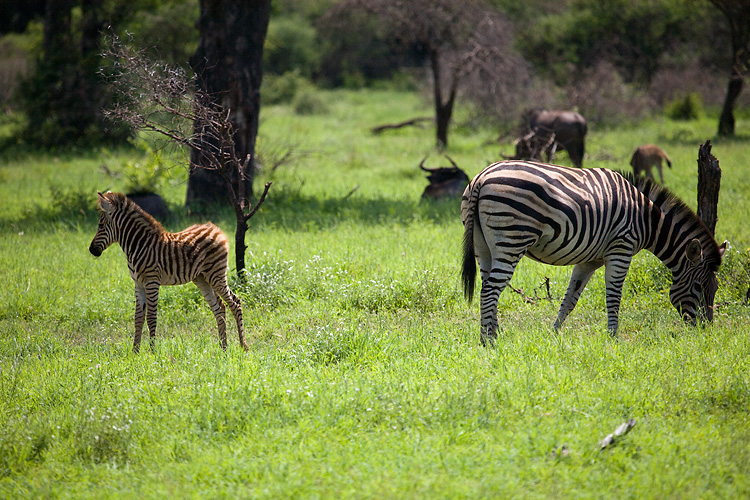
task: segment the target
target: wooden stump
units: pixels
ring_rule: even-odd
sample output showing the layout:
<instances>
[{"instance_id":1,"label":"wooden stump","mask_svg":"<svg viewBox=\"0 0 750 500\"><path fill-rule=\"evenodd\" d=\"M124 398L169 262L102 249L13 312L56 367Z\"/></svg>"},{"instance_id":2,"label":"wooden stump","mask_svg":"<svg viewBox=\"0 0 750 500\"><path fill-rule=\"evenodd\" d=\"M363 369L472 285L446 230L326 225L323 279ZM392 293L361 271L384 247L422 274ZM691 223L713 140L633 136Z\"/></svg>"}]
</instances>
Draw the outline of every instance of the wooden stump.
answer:
<instances>
[{"instance_id":1,"label":"wooden stump","mask_svg":"<svg viewBox=\"0 0 750 500\"><path fill-rule=\"evenodd\" d=\"M710 141L706 141L706 143L701 145L699 149L698 160L698 167L697 214L710 231L713 236L718 218L718 201L720 188L721 174L721 170L719 166L719 162L711 153L711 146Z\"/></svg>"}]
</instances>

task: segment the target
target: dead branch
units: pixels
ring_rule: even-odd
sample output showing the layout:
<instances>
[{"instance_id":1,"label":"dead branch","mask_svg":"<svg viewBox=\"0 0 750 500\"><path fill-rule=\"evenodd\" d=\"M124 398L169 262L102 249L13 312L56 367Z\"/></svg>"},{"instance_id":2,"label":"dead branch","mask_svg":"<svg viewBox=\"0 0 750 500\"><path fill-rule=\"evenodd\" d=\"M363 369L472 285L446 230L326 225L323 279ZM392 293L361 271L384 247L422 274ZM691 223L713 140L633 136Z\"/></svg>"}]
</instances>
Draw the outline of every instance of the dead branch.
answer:
<instances>
[{"instance_id":1,"label":"dead branch","mask_svg":"<svg viewBox=\"0 0 750 500\"><path fill-rule=\"evenodd\" d=\"M142 52L122 44L116 35L112 34L104 50L103 56L112 61L112 70L105 76L120 100L119 104L105 111L105 115L128 124L135 129L154 132L181 146L192 149L200 159L190 167L217 171L224 180L225 190L236 215L235 246L236 268L240 279L244 278L246 244L245 239L249 221L264 202L271 183L266 183L263 194L255 206L250 204L246 190L246 183L252 163L251 155L239 159L234 138L236 132L230 118L230 110L221 105L217 99L200 91L195 84L195 76L189 76L180 68L173 68L150 59Z\"/></svg>"},{"instance_id":2,"label":"dead branch","mask_svg":"<svg viewBox=\"0 0 750 500\"><path fill-rule=\"evenodd\" d=\"M355 185L342 199L342 201L346 200L347 199L352 195L359 189L359 185Z\"/></svg>"},{"instance_id":3,"label":"dead branch","mask_svg":"<svg viewBox=\"0 0 750 500\"><path fill-rule=\"evenodd\" d=\"M434 118L430 117L419 117L397 123L391 124L386 124L378 126L371 128L371 133L376 135L381 133L387 130L399 129L408 126L415 126L419 125L424 122L434 122Z\"/></svg>"},{"instance_id":4,"label":"dead branch","mask_svg":"<svg viewBox=\"0 0 750 500\"><path fill-rule=\"evenodd\" d=\"M636 424L636 420L631 418L616 428L614 432L608 435L603 439L599 443L600 451L614 444L620 438L626 435Z\"/></svg>"},{"instance_id":5,"label":"dead branch","mask_svg":"<svg viewBox=\"0 0 750 500\"><path fill-rule=\"evenodd\" d=\"M520 295L525 302L530 304L535 305L542 300L546 300L550 301L554 300L551 294L549 277L545 277L539 285L533 289L534 296L533 297L525 295L522 289L515 287L509 283L508 286L512 291ZM540 297L538 293L540 288L544 288L546 292L546 295Z\"/></svg>"}]
</instances>

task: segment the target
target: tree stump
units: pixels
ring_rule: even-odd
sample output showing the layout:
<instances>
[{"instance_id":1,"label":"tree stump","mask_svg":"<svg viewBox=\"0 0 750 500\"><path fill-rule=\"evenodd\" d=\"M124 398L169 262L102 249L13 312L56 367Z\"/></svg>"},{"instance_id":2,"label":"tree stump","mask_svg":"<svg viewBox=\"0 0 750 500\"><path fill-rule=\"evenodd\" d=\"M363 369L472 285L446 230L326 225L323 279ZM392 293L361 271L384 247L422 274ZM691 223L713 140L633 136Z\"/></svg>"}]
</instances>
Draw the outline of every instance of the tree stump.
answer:
<instances>
[{"instance_id":1,"label":"tree stump","mask_svg":"<svg viewBox=\"0 0 750 500\"><path fill-rule=\"evenodd\" d=\"M701 220L707 227L713 236L718 218L718 202L720 187L721 175L721 171L718 160L711 153L711 146L710 141L707 141L699 147L698 162L697 214Z\"/></svg>"}]
</instances>

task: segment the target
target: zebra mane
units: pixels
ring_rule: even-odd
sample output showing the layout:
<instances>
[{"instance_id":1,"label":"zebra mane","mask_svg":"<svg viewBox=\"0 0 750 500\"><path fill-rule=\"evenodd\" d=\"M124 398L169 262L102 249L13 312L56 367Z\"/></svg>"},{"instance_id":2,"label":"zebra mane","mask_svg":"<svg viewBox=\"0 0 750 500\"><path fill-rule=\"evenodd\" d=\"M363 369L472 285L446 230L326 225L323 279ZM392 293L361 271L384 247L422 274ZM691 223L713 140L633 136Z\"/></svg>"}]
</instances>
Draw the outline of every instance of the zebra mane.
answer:
<instances>
[{"instance_id":1,"label":"zebra mane","mask_svg":"<svg viewBox=\"0 0 750 500\"><path fill-rule=\"evenodd\" d=\"M152 228L156 233L164 233L165 231L161 223L154 218L124 194L116 192L110 192L106 194L108 200L120 210L125 210L135 215L140 221L142 225Z\"/></svg>"},{"instance_id":2,"label":"zebra mane","mask_svg":"<svg viewBox=\"0 0 750 500\"><path fill-rule=\"evenodd\" d=\"M656 182L652 179L642 176L635 177L632 172L627 172L617 171L621 175L639 191L660 208L663 212L672 214L672 218L678 218L690 220L695 225L701 228L701 233L706 236L701 238L704 249L710 255L712 259L715 258L717 263L722 261L719 251L719 247L710 231L705 224L697 215L689 205L666 187Z\"/></svg>"}]
</instances>

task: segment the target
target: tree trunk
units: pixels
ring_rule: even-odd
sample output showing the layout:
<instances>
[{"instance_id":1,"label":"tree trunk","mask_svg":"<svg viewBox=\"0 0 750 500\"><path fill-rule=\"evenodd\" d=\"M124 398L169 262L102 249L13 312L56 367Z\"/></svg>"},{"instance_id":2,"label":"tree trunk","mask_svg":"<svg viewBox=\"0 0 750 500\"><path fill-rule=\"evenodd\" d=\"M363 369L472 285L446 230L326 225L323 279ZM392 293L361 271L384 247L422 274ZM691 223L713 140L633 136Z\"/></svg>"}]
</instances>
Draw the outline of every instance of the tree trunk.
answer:
<instances>
[{"instance_id":1,"label":"tree trunk","mask_svg":"<svg viewBox=\"0 0 750 500\"><path fill-rule=\"evenodd\" d=\"M701 145L699 149L698 162L698 175L697 214L709 230L712 235L714 234L716 225L718 218L718 204L721 176L721 170L719 166L719 162L711 153L711 145L709 140L706 143Z\"/></svg>"},{"instance_id":2,"label":"tree trunk","mask_svg":"<svg viewBox=\"0 0 750 500\"><path fill-rule=\"evenodd\" d=\"M735 130L735 120L733 112L735 103L743 87L743 77L735 72L733 72L728 85L727 93L720 118L718 130L718 134L722 136L734 136Z\"/></svg>"},{"instance_id":3,"label":"tree trunk","mask_svg":"<svg viewBox=\"0 0 750 500\"><path fill-rule=\"evenodd\" d=\"M433 75L433 91L435 111L437 147L441 150L446 149L448 142L448 129L452 113L452 103L448 106L443 103L440 55L439 51L435 48L429 49L431 68Z\"/></svg>"},{"instance_id":4,"label":"tree trunk","mask_svg":"<svg viewBox=\"0 0 750 500\"><path fill-rule=\"evenodd\" d=\"M235 156L239 158L252 157L246 174L244 191L249 199L252 195L255 144L258 128L263 47L271 10L271 0L254 0L238 2L230 0L200 0L200 17L198 23L200 43L190 63L196 74L196 86L207 95L215 96L217 102L229 111L229 118L234 130ZM192 167L189 176L186 201L187 206L218 203L229 204L229 199L224 179L217 171L208 169L210 165L195 148L191 155ZM237 172L229 172L236 192L240 192ZM196 135L200 135L203 124L196 122L194 128Z\"/></svg>"}]
</instances>

